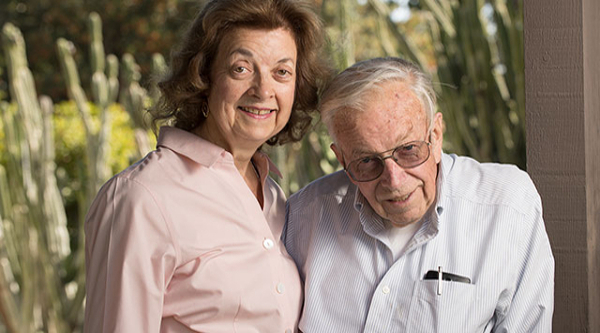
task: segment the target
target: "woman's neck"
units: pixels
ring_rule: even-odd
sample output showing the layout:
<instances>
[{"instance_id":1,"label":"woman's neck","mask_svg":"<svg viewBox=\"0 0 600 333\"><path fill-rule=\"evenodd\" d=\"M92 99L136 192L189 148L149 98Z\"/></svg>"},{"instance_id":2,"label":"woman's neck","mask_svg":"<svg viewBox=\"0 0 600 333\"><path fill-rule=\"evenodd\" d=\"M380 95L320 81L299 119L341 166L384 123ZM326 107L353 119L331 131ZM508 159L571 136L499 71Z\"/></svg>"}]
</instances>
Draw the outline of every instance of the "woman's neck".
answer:
<instances>
[{"instance_id":1,"label":"woman's neck","mask_svg":"<svg viewBox=\"0 0 600 333\"><path fill-rule=\"evenodd\" d=\"M263 204L263 195L261 178L257 168L252 164L252 158L260 146L249 143L243 146L237 146L232 144L226 140L212 134L208 127L202 125L191 131L203 139L223 148L233 156L234 164L249 188L255 196L262 208Z\"/></svg>"}]
</instances>

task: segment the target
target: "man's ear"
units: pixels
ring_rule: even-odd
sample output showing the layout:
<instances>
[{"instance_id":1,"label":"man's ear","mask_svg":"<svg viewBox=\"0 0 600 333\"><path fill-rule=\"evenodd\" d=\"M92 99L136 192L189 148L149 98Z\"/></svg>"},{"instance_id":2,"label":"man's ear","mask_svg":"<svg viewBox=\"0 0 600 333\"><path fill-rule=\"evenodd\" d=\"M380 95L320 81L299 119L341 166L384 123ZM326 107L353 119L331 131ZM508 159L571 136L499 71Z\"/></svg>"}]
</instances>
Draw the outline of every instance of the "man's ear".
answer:
<instances>
[{"instance_id":1,"label":"man's ear","mask_svg":"<svg viewBox=\"0 0 600 333\"><path fill-rule=\"evenodd\" d=\"M431 150L432 148L432 153L435 160L436 164L440 162L441 158L442 149L443 141L443 129L444 125L443 120L443 116L441 112L436 112L434 115L433 127L431 132L430 141L432 145Z\"/></svg>"},{"instance_id":2,"label":"man's ear","mask_svg":"<svg viewBox=\"0 0 600 333\"><path fill-rule=\"evenodd\" d=\"M343 156L341 150L334 144L336 143L332 143L330 146L330 147L333 151L334 152L337 159L340 164L341 165L345 168Z\"/></svg>"}]
</instances>

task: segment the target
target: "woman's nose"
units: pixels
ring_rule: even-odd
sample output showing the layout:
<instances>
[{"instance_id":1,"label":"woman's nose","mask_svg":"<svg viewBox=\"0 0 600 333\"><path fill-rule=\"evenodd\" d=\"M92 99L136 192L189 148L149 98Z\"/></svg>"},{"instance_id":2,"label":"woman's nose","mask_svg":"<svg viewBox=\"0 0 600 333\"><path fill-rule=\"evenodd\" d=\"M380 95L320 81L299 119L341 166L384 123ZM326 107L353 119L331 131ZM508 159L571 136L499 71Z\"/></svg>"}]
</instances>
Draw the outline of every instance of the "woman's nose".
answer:
<instances>
[{"instance_id":1,"label":"woman's nose","mask_svg":"<svg viewBox=\"0 0 600 333\"><path fill-rule=\"evenodd\" d=\"M272 79L267 75L263 75L258 73L255 78L251 89L252 95L253 95L262 100L268 99L274 96L274 89Z\"/></svg>"}]
</instances>

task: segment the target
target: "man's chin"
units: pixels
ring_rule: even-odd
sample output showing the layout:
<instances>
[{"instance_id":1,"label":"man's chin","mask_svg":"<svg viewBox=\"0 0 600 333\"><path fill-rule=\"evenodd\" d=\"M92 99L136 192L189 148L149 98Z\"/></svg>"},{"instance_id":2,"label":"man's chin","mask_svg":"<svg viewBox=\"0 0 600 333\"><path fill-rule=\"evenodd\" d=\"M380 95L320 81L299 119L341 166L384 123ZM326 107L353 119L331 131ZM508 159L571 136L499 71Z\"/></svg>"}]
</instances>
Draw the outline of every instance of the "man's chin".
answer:
<instances>
[{"instance_id":1,"label":"man's chin","mask_svg":"<svg viewBox=\"0 0 600 333\"><path fill-rule=\"evenodd\" d=\"M414 207L401 207L404 209L388 209L392 207L384 207L385 212L385 216L390 222L393 226L398 227L404 227L421 220L423 216L419 210L413 206Z\"/></svg>"}]
</instances>

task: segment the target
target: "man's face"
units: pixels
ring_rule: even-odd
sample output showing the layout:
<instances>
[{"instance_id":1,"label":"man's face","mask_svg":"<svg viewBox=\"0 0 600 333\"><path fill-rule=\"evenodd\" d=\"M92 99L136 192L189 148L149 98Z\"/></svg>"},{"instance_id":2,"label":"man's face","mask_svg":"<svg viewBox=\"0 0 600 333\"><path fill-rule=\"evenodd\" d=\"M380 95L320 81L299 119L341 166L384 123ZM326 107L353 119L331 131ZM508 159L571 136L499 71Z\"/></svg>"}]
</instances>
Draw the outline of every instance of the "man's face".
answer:
<instances>
[{"instance_id":1,"label":"man's face","mask_svg":"<svg viewBox=\"0 0 600 333\"><path fill-rule=\"evenodd\" d=\"M413 141L424 141L431 142L429 158L422 164L416 167L405 169L401 167L391 158L385 159L383 173L375 180L364 182L351 181L356 184L375 212L392 223L395 227L403 227L420 220L435 200L436 188L437 166L441 158L442 136L442 115L438 112L434 118L434 126L429 134L428 129L428 121L418 99L407 87L404 83L392 81L383 83L380 90L367 93L363 100L366 109L358 112L349 110L336 115L334 120L336 144L331 145L339 161L347 166L352 161L375 155Z\"/></svg>"}]
</instances>

